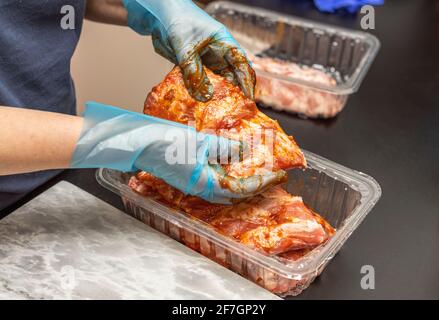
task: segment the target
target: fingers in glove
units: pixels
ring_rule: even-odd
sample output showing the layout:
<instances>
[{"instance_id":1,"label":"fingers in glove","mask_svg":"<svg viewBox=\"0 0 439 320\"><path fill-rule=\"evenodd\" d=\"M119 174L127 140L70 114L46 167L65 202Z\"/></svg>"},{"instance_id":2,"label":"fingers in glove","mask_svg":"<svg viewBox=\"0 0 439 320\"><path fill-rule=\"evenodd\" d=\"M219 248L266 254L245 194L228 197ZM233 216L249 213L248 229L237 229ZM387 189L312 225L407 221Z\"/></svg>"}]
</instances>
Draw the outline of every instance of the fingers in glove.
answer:
<instances>
[{"instance_id":1,"label":"fingers in glove","mask_svg":"<svg viewBox=\"0 0 439 320\"><path fill-rule=\"evenodd\" d=\"M211 196L208 198L203 198L211 202L217 203L230 204L237 203L247 198L252 197L265 191L274 185L285 182L287 178L286 172L282 170L275 172L269 172L264 175L256 175L245 178L235 178L230 176L225 173L223 168L219 165L209 165L208 169L211 171L210 176L213 181L213 190L209 190L205 194ZM204 181L205 179L200 179Z\"/></svg>"},{"instance_id":2,"label":"fingers in glove","mask_svg":"<svg viewBox=\"0 0 439 320\"><path fill-rule=\"evenodd\" d=\"M202 60L204 65L216 74L220 75L230 82L236 86L240 85L239 84L234 74L233 70L229 64L225 59L224 56L228 49L223 43L219 42L213 42L209 44L208 49L204 55L202 55Z\"/></svg>"},{"instance_id":3,"label":"fingers in glove","mask_svg":"<svg viewBox=\"0 0 439 320\"><path fill-rule=\"evenodd\" d=\"M226 194L231 198L244 198L251 197L255 195L263 192L273 186L286 181L287 175L285 171L281 170L274 172L268 172L263 175L255 175L245 178L236 178L226 175L222 176L222 178L220 174L221 185L224 187L222 188L227 190Z\"/></svg>"},{"instance_id":4,"label":"fingers in glove","mask_svg":"<svg viewBox=\"0 0 439 320\"><path fill-rule=\"evenodd\" d=\"M228 69L223 69L225 70L221 70L221 72L217 74L219 74L223 77L228 81L233 84L233 85L238 86L239 84L232 70Z\"/></svg>"},{"instance_id":5,"label":"fingers in glove","mask_svg":"<svg viewBox=\"0 0 439 320\"><path fill-rule=\"evenodd\" d=\"M213 95L213 87L208 78L203 67L201 59L198 53L195 52L187 59L180 63L180 68L182 69L183 77L185 85L189 92L192 97L198 101L205 102L211 99Z\"/></svg>"},{"instance_id":6,"label":"fingers in glove","mask_svg":"<svg viewBox=\"0 0 439 320\"><path fill-rule=\"evenodd\" d=\"M225 55L225 59L229 64L233 72L235 78L242 90L245 95L249 98L253 100L254 98L254 94L256 79L255 71L251 67L250 63L243 52L239 49L235 47L228 49Z\"/></svg>"},{"instance_id":7,"label":"fingers in glove","mask_svg":"<svg viewBox=\"0 0 439 320\"><path fill-rule=\"evenodd\" d=\"M242 161L243 157L243 146L242 142L228 139L223 137L217 136L210 136L210 140L209 153L208 157L209 163L218 164L227 164L234 163Z\"/></svg>"},{"instance_id":8,"label":"fingers in glove","mask_svg":"<svg viewBox=\"0 0 439 320\"><path fill-rule=\"evenodd\" d=\"M157 28L152 34L152 42L156 53L157 53L168 60L169 61L177 65L177 61L173 52L173 51L169 45L163 42L166 38L162 35L160 30Z\"/></svg>"}]
</instances>

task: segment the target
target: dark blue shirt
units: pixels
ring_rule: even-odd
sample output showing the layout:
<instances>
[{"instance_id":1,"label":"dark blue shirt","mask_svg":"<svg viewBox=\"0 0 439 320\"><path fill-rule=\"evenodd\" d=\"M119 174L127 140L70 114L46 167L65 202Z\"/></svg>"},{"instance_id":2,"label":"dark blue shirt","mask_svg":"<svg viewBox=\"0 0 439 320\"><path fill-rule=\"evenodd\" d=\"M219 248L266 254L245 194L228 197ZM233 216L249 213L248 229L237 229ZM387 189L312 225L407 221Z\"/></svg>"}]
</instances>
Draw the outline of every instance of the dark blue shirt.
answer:
<instances>
[{"instance_id":1,"label":"dark blue shirt","mask_svg":"<svg viewBox=\"0 0 439 320\"><path fill-rule=\"evenodd\" d=\"M76 114L76 103L74 86L70 73L70 62L80 36L85 7L85 0L0 0L0 105L51 111L69 114ZM53 170L26 174L4 176L0 177L0 208L4 207L10 202L21 195L32 190L52 177L59 172ZM61 20L67 13L61 13L61 8L66 5L73 5L75 21L74 25L75 29L65 29L61 27Z\"/></svg>"}]
</instances>

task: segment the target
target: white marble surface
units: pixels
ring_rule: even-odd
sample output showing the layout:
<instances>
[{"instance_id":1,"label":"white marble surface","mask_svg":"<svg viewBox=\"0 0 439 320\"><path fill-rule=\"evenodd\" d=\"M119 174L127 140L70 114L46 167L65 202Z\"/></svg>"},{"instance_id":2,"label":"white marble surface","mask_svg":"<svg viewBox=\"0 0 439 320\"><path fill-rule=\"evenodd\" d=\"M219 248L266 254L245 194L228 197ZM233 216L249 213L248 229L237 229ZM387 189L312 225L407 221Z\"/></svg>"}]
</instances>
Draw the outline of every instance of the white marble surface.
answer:
<instances>
[{"instance_id":1,"label":"white marble surface","mask_svg":"<svg viewBox=\"0 0 439 320\"><path fill-rule=\"evenodd\" d=\"M278 297L149 227L69 183L62 181L16 211L0 221L0 299L278 299Z\"/></svg>"}]
</instances>

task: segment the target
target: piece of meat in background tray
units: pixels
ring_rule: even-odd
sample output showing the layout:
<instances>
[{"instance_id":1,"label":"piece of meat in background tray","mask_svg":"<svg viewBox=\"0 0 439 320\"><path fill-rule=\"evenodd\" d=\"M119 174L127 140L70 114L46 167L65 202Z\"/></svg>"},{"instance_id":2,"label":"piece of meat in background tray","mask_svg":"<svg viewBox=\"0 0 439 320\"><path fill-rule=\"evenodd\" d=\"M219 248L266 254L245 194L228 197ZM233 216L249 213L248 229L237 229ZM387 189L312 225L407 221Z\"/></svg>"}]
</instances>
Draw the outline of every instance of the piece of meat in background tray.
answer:
<instances>
[{"instance_id":1,"label":"piece of meat in background tray","mask_svg":"<svg viewBox=\"0 0 439 320\"><path fill-rule=\"evenodd\" d=\"M264 106L271 107L276 110L299 114L301 116L313 118L328 118L333 117L339 113L343 108L345 103L345 95L338 95L304 84L276 78L270 75L276 75L284 77L288 79L293 79L314 84L318 84L329 87L334 87L338 84L333 77L324 71L305 66L301 66L293 62L288 62L269 57L261 57L249 55L257 76L257 80L255 94L255 99Z\"/></svg>"}]
</instances>

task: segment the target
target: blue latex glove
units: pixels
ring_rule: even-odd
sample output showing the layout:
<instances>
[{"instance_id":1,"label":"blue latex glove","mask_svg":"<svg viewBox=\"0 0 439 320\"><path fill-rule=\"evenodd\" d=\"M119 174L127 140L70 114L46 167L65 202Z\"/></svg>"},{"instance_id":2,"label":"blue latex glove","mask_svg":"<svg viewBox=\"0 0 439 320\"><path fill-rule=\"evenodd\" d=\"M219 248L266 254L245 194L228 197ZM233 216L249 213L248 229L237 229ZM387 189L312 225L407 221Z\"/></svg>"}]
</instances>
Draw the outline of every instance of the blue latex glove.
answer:
<instances>
[{"instance_id":1,"label":"blue latex glove","mask_svg":"<svg viewBox=\"0 0 439 320\"><path fill-rule=\"evenodd\" d=\"M384 0L314 0L315 4L320 11L327 12L335 12L336 9L344 8L352 13L357 12L362 6L367 5L380 5L384 4Z\"/></svg>"},{"instance_id":2,"label":"blue latex glove","mask_svg":"<svg viewBox=\"0 0 439 320\"><path fill-rule=\"evenodd\" d=\"M227 179L233 191L221 187L220 180L224 178L221 168L217 161L220 156L226 159L231 156L238 160L241 147L241 143L216 136L199 133L192 127L158 118L94 102L87 102L84 114L84 126L71 161L71 168L95 168L104 167L126 172L131 171L143 170L148 172L187 194L195 195L211 202L230 204L232 198L246 198L261 190L272 181L277 178L275 174L265 177L256 176L245 179ZM180 161L175 157L178 148L182 148L183 152L186 156ZM193 152L188 152L188 146L193 146Z\"/></svg>"},{"instance_id":3,"label":"blue latex glove","mask_svg":"<svg viewBox=\"0 0 439 320\"><path fill-rule=\"evenodd\" d=\"M236 85L240 86L246 96L252 99L254 98L255 74L248 59L243 51L224 25L215 20L189 0L124 0L124 4L128 12L128 23L131 28L142 35L152 35L153 44L156 52L174 63L179 65L182 70L185 84L191 96L200 101L207 101L212 97L213 88L203 69L203 64L214 72L222 75Z\"/></svg>"}]
</instances>

